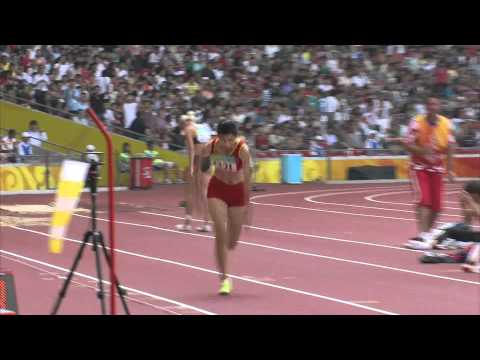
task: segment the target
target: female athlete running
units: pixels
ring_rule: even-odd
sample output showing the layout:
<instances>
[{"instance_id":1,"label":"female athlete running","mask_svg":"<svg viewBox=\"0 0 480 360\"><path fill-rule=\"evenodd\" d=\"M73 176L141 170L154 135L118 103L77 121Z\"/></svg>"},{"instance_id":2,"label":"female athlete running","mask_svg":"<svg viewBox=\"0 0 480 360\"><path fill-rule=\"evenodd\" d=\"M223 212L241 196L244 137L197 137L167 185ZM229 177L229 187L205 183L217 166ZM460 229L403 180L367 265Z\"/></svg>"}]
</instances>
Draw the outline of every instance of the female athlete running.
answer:
<instances>
[{"instance_id":1,"label":"female athlete running","mask_svg":"<svg viewBox=\"0 0 480 360\"><path fill-rule=\"evenodd\" d=\"M192 231L192 226L191 224L193 212L198 211L203 218L204 222L203 226L197 227L197 231L206 232L211 232L211 227L208 223L208 214L206 194L206 189L210 176L208 163L201 166L200 156L202 151L209 139L205 140L205 136L199 136L195 122L196 118L192 111L181 117L182 122L181 124L184 136L185 136L189 163L185 176L185 190L186 214L184 224L175 225L177 229L183 231Z\"/></svg>"},{"instance_id":2,"label":"female athlete running","mask_svg":"<svg viewBox=\"0 0 480 360\"><path fill-rule=\"evenodd\" d=\"M243 224L249 219L250 180L250 153L244 139L238 137L238 131L234 121L226 121L219 124L217 130L218 136L208 143L202 152L202 157L209 157L216 171L209 182L207 194L209 212L215 228L215 254L221 282L219 294L224 295L230 294L232 290L232 281L227 275L227 253L235 248L238 242Z\"/></svg>"}]
</instances>

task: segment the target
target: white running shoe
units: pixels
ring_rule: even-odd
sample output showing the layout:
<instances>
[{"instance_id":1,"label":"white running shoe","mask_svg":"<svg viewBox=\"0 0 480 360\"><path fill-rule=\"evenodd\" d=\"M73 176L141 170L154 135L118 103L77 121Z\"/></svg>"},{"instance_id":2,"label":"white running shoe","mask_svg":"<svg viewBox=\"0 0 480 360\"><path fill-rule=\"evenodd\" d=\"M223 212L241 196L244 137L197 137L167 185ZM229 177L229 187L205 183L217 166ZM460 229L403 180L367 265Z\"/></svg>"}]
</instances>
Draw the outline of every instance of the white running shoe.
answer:
<instances>
[{"instance_id":1,"label":"white running shoe","mask_svg":"<svg viewBox=\"0 0 480 360\"><path fill-rule=\"evenodd\" d=\"M471 247L468 253L466 260L466 262L473 264L480 264L480 244L477 243L472 246Z\"/></svg>"},{"instance_id":2,"label":"white running shoe","mask_svg":"<svg viewBox=\"0 0 480 360\"><path fill-rule=\"evenodd\" d=\"M211 226L209 224L205 224L205 225L198 227L195 229L199 232L211 232L212 230Z\"/></svg>"},{"instance_id":3,"label":"white running shoe","mask_svg":"<svg viewBox=\"0 0 480 360\"><path fill-rule=\"evenodd\" d=\"M456 240L449 238L446 239L440 243L437 243L435 246L436 249L443 250L454 250L461 249L461 245Z\"/></svg>"},{"instance_id":4,"label":"white running shoe","mask_svg":"<svg viewBox=\"0 0 480 360\"><path fill-rule=\"evenodd\" d=\"M462 265L462 269L464 272L471 273L475 273L479 274L480 272L480 264L464 264Z\"/></svg>"},{"instance_id":5,"label":"white running shoe","mask_svg":"<svg viewBox=\"0 0 480 360\"><path fill-rule=\"evenodd\" d=\"M445 223L441 225L436 228L440 230L445 230L453 227L457 224L455 223Z\"/></svg>"},{"instance_id":6,"label":"white running shoe","mask_svg":"<svg viewBox=\"0 0 480 360\"><path fill-rule=\"evenodd\" d=\"M434 247L436 242L435 239L434 234L430 233L422 233L417 237L423 240L411 240L406 243L405 246L410 249L419 250L432 250Z\"/></svg>"},{"instance_id":7,"label":"white running shoe","mask_svg":"<svg viewBox=\"0 0 480 360\"><path fill-rule=\"evenodd\" d=\"M462 265L462 267L463 271L471 273L480 273L480 244L474 244L469 251L466 259L466 263Z\"/></svg>"},{"instance_id":8,"label":"white running shoe","mask_svg":"<svg viewBox=\"0 0 480 360\"><path fill-rule=\"evenodd\" d=\"M181 224L177 224L176 227L177 230L184 231L192 231L192 226L190 225Z\"/></svg>"},{"instance_id":9,"label":"white running shoe","mask_svg":"<svg viewBox=\"0 0 480 360\"><path fill-rule=\"evenodd\" d=\"M434 246L432 242L423 241L409 240L405 245L405 247L410 249L417 250L431 250L435 247Z\"/></svg>"}]
</instances>

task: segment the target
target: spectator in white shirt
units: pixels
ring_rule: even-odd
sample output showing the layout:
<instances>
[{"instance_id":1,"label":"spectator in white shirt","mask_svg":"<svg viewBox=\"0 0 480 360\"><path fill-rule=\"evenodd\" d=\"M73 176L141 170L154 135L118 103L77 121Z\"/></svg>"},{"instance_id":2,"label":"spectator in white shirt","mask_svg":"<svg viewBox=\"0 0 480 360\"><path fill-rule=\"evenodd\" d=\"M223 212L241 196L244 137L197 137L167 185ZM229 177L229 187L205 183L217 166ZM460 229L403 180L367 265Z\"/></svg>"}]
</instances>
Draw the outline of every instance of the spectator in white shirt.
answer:
<instances>
[{"instance_id":1,"label":"spectator in white shirt","mask_svg":"<svg viewBox=\"0 0 480 360\"><path fill-rule=\"evenodd\" d=\"M45 71L43 67L40 67L40 68L37 73L33 75L33 82L32 80L33 85L37 85L38 83L42 81L46 83L47 84L51 83L50 82L49 76L45 74Z\"/></svg>"},{"instance_id":2,"label":"spectator in white shirt","mask_svg":"<svg viewBox=\"0 0 480 360\"><path fill-rule=\"evenodd\" d=\"M424 104L418 103L416 104L415 105L415 115L422 115L426 114L426 108Z\"/></svg>"},{"instance_id":3,"label":"spectator in white shirt","mask_svg":"<svg viewBox=\"0 0 480 360\"><path fill-rule=\"evenodd\" d=\"M326 142L329 147L335 147L338 143L338 139L336 135L332 134L327 134L325 138L326 138Z\"/></svg>"},{"instance_id":4,"label":"spectator in white shirt","mask_svg":"<svg viewBox=\"0 0 480 360\"><path fill-rule=\"evenodd\" d=\"M133 95L129 95L127 99L127 102L123 105L124 117L124 127L126 128L130 128L130 127L136 118L137 116L138 103L135 100Z\"/></svg>"},{"instance_id":5,"label":"spectator in white shirt","mask_svg":"<svg viewBox=\"0 0 480 360\"><path fill-rule=\"evenodd\" d=\"M362 88L371 83L367 75L363 74L355 74L351 79L351 83L357 87L358 88Z\"/></svg>"},{"instance_id":6,"label":"spectator in white shirt","mask_svg":"<svg viewBox=\"0 0 480 360\"><path fill-rule=\"evenodd\" d=\"M326 114L338 112L337 111L340 104L337 98L335 97L333 92L329 90L328 95L325 99L325 102Z\"/></svg>"},{"instance_id":7,"label":"spectator in white shirt","mask_svg":"<svg viewBox=\"0 0 480 360\"><path fill-rule=\"evenodd\" d=\"M31 68L28 68L27 71L22 73L21 79L28 83L29 84L33 84L33 79L32 72L33 72Z\"/></svg>"},{"instance_id":8,"label":"spectator in white shirt","mask_svg":"<svg viewBox=\"0 0 480 360\"><path fill-rule=\"evenodd\" d=\"M33 155L33 148L30 142L30 138L28 133L24 132L23 134L22 132L22 140L18 145L18 155L21 157L29 156Z\"/></svg>"},{"instance_id":9,"label":"spectator in white shirt","mask_svg":"<svg viewBox=\"0 0 480 360\"><path fill-rule=\"evenodd\" d=\"M282 124L286 122L291 121L293 119L291 115L285 112L284 112L280 114L277 119L277 124Z\"/></svg>"},{"instance_id":10,"label":"spectator in white shirt","mask_svg":"<svg viewBox=\"0 0 480 360\"><path fill-rule=\"evenodd\" d=\"M7 135L0 140L0 155L2 159L5 158L8 162L12 162L12 163L16 162L16 155L17 149L16 151L17 146L16 131L13 129L9 129Z\"/></svg>"},{"instance_id":11,"label":"spectator in white shirt","mask_svg":"<svg viewBox=\"0 0 480 360\"><path fill-rule=\"evenodd\" d=\"M30 138L30 144L33 146L38 147L42 147L42 142L48 140L48 137L46 133L40 129L37 121L36 120L32 120L29 124L29 130L24 133Z\"/></svg>"},{"instance_id":12,"label":"spectator in white shirt","mask_svg":"<svg viewBox=\"0 0 480 360\"><path fill-rule=\"evenodd\" d=\"M119 66L120 68L117 72L116 76L119 78L128 78L129 73L127 69L127 65L125 63L121 63Z\"/></svg>"},{"instance_id":13,"label":"spectator in white shirt","mask_svg":"<svg viewBox=\"0 0 480 360\"><path fill-rule=\"evenodd\" d=\"M377 131L371 130L369 133L365 143L365 148L368 149L381 149L381 143L380 145L379 135Z\"/></svg>"},{"instance_id":14,"label":"spectator in white shirt","mask_svg":"<svg viewBox=\"0 0 480 360\"><path fill-rule=\"evenodd\" d=\"M266 55L270 58L274 58L276 55L276 53L280 51L280 50L279 46L275 45L266 45L264 50Z\"/></svg>"},{"instance_id":15,"label":"spectator in white shirt","mask_svg":"<svg viewBox=\"0 0 480 360\"><path fill-rule=\"evenodd\" d=\"M72 64L66 62L66 58L65 57L61 57L59 61L54 67L54 68L58 68L59 77L62 78L63 78L72 67Z\"/></svg>"}]
</instances>

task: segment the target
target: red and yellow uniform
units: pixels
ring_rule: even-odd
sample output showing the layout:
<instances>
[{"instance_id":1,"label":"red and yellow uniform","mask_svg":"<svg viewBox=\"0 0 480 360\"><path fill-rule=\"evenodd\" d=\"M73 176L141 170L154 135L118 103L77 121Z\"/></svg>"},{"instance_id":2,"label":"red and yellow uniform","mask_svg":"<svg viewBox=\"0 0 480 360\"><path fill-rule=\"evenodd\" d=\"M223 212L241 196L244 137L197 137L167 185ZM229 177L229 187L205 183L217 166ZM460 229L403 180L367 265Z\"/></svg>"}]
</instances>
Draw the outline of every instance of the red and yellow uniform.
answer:
<instances>
[{"instance_id":1,"label":"red and yellow uniform","mask_svg":"<svg viewBox=\"0 0 480 360\"><path fill-rule=\"evenodd\" d=\"M207 193L207 198L216 198L224 201L228 207L241 207L246 206L245 195L245 185L243 181L235 184L226 184L214 175L210 180ZM220 169L227 172L236 173L242 171L244 164L239 154L241 149L244 146L245 142L242 138L235 147L233 152L229 155L215 153L215 147L218 142L218 137L211 142L211 160L216 169Z\"/></svg>"},{"instance_id":2,"label":"red and yellow uniform","mask_svg":"<svg viewBox=\"0 0 480 360\"><path fill-rule=\"evenodd\" d=\"M445 172L445 158L450 145L455 143L450 120L443 116L437 115L437 122L433 125L428 122L426 115L419 115L412 120L409 127L408 142L410 144L430 149L431 153L427 155L422 155L412 154L411 159L411 172L412 184L416 198L417 203L422 206L428 207L437 212L441 210L442 200L441 198L443 186L443 175Z\"/></svg>"}]
</instances>

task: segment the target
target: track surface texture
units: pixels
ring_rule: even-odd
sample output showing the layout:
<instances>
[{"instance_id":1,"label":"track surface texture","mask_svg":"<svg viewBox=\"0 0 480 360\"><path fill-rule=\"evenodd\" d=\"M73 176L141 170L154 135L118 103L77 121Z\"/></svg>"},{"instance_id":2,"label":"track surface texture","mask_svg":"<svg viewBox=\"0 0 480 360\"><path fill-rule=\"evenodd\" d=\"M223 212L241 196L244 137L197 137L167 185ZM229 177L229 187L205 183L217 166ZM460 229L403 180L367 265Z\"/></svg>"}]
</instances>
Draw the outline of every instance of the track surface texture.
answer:
<instances>
[{"instance_id":1,"label":"track surface texture","mask_svg":"<svg viewBox=\"0 0 480 360\"><path fill-rule=\"evenodd\" d=\"M254 223L243 231L240 244L230 256L230 271L235 289L230 297L217 296L219 281L213 256L213 234L181 232L174 230L184 213L178 205L183 197L183 187L179 185L164 185L151 190L125 191L116 193L117 272L121 282L128 292L127 299L132 314L172 315L281 314L349 315L442 314L480 314L480 275L463 273L458 264L425 265L418 262L422 252L405 249L401 246L417 232L409 184L354 184L342 185L305 184L301 185L263 185L266 191L253 193ZM47 252L48 224L28 223L1 227L1 266L14 272L20 314L49 314L90 221L88 212L79 212L72 218L62 255L54 255ZM97 278L93 253L88 246L58 314L100 314L100 308L96 293ZM446 184L445 208L439 222L461 222L457 199L462 183ZM55 195L2 196L2 205L46 205L53 201ZM99 228L107 238L108 233L107 194L99 193ZM83 194L79 207L89 209L89 194ZM123 313L121 302L117 300L119 314ZM108 281L108 271L104 265L103 272Z\"/></svg>"}]
</instances>

